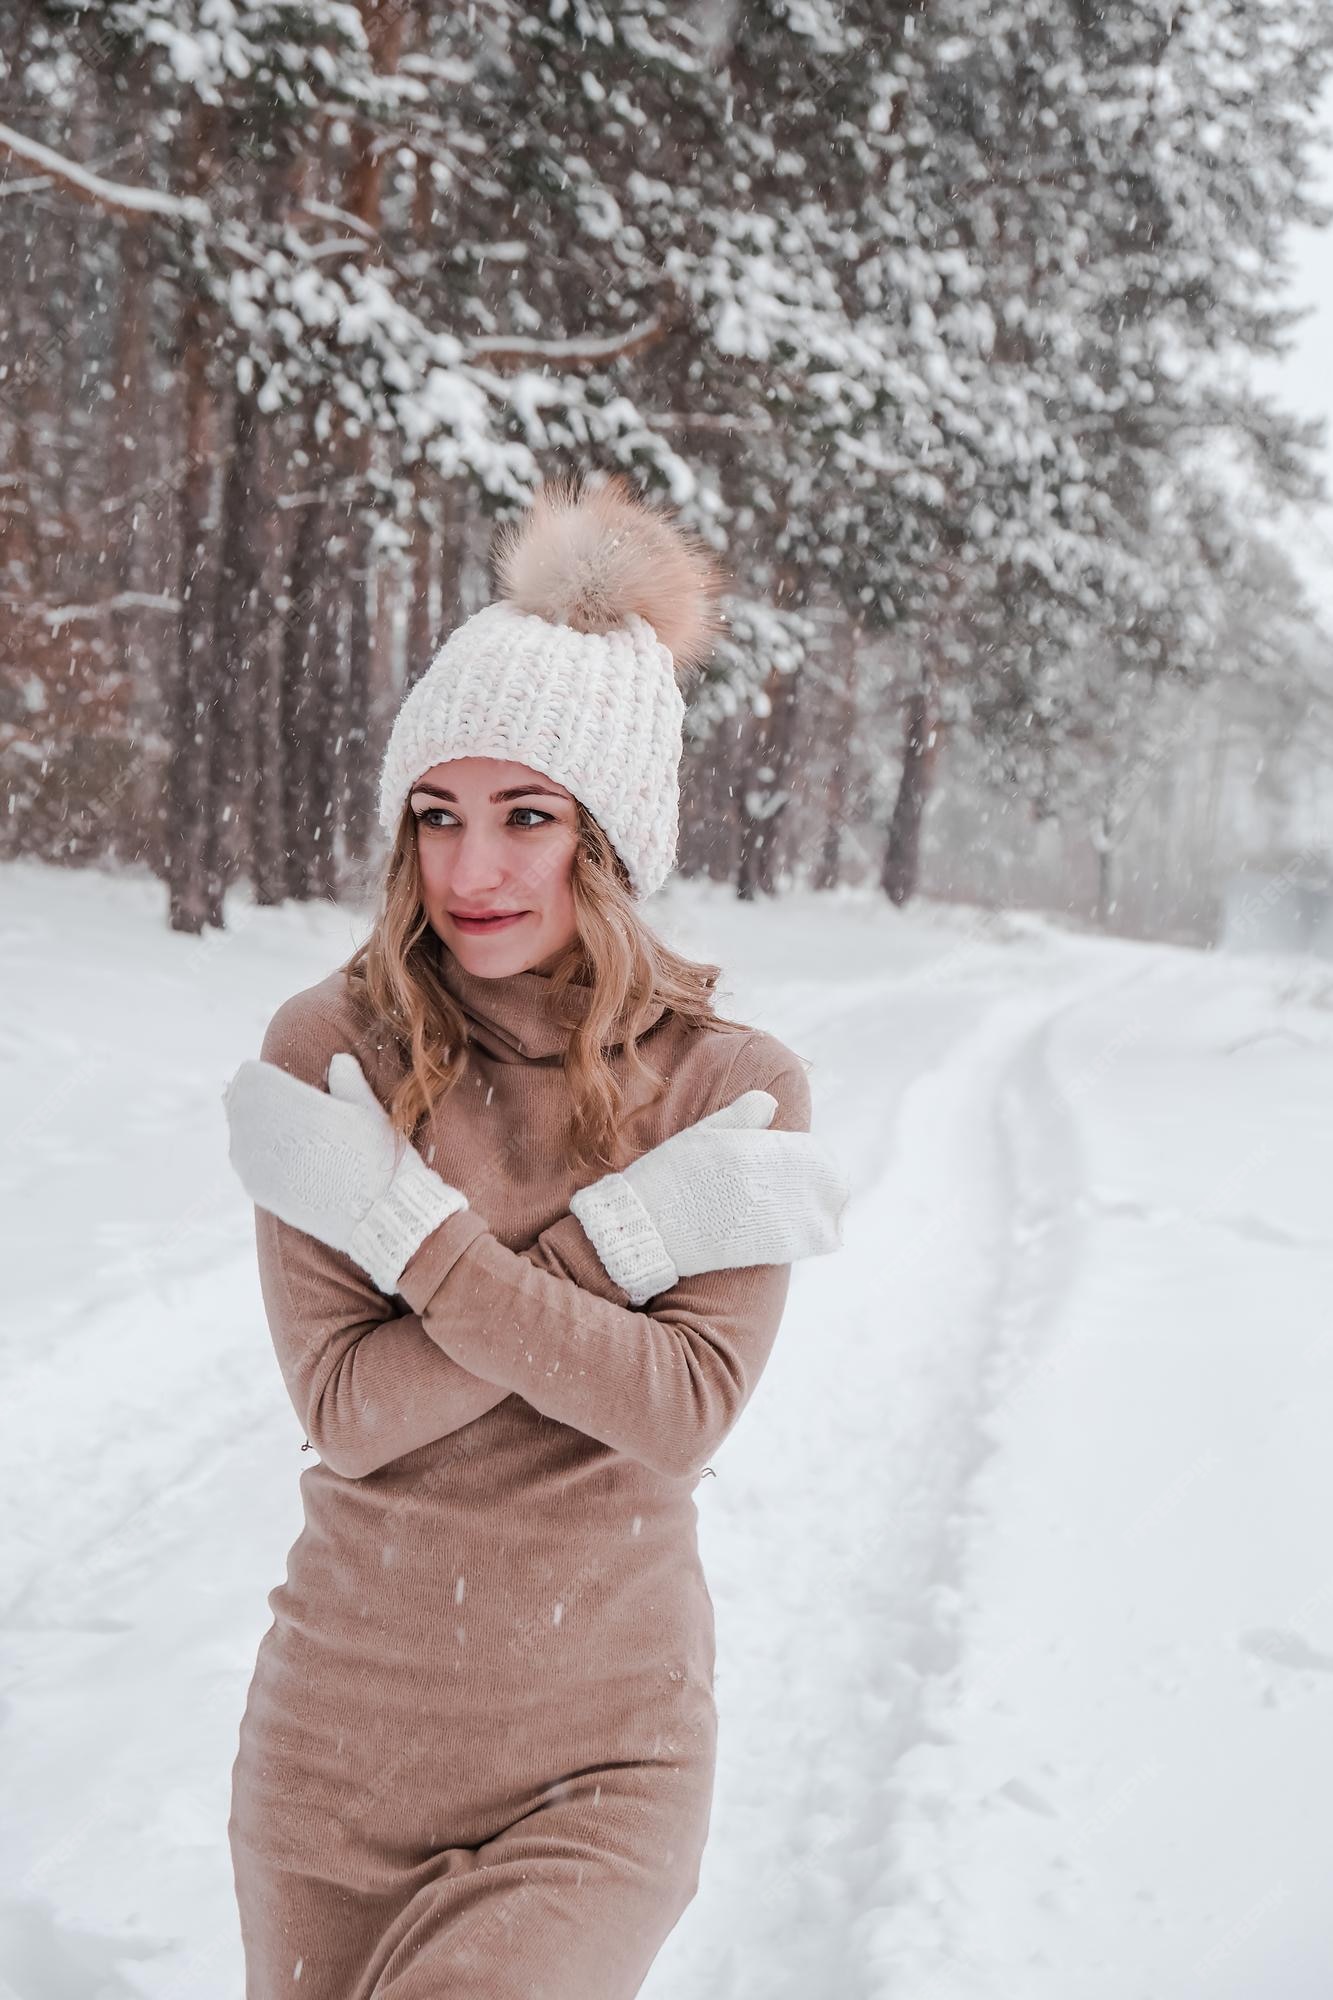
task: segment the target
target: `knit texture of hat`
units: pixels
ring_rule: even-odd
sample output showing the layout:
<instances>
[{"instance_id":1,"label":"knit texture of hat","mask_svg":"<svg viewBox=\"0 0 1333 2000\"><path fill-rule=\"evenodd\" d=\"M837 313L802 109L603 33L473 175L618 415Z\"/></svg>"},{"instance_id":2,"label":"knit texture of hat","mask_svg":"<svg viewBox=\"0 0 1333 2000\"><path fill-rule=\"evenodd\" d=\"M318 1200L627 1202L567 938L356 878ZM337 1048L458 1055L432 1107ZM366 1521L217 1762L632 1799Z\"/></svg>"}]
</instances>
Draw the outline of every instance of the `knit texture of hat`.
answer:
<instances>
[{"instance_id":1,"label":"knit texture of hat","mask_svg":"<svg viewBox=\"0 0 1333 2000\"><path fill-rule=\"evenodd\" d=\"M526 521L504 532L497 563L502 593L453 632L405 698L390 733L380 777L379 818L391 839L413 785L434 766L465 756L493 757L518 762L557 781L587 808L625 864L636 900L659 888L674 867L679 815L678 770L683 745L681 680L702 665L720 622L715 605L723 581L708 548L640 500L619 476L590 493L567 482L540 488Z\"/></svg>"}]
</instances>

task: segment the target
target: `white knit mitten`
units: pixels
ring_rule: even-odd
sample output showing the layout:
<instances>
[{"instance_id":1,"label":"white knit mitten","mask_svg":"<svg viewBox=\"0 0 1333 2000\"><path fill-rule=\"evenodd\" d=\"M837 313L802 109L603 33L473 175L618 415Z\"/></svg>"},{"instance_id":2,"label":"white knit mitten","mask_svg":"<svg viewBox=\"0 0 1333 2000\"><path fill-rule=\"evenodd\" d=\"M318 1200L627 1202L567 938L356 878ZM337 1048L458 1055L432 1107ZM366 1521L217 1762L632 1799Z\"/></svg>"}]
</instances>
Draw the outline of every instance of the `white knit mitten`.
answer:
<instances>
[{"instance_id":1,"label":"white knit mitten","mask_svg":"<svg viewBox=\"0 0 1333 2000\"><path fill-rule=\"evenodd\" d=\"M766 1130L778 1106L771 1093L755 1089L680 1131L623 1168L574 1193L569 1203L610 1277L640 1306L682 1277L707 1271L787 1262L837 1249L849 1189L831 1155L807 1132Z\"/></svg>"},{"instance_id":2,"label":"white knit mitten","mask_svg":"<svg viewBox=\"0 0 1333 2000\"><path fill-rule=\"evenodd\" d=\"M252 1200L284 1221L351 1257L386 1295L392 1295L413 1252L441 1222L469 1205L463 1192L443 1181L394 1127L353 1055L338 1052L330 1060L326 1093L268 1062L244 1061L223 1094L230 1133L229 1158Z\"/></svg>"}]
</instances>

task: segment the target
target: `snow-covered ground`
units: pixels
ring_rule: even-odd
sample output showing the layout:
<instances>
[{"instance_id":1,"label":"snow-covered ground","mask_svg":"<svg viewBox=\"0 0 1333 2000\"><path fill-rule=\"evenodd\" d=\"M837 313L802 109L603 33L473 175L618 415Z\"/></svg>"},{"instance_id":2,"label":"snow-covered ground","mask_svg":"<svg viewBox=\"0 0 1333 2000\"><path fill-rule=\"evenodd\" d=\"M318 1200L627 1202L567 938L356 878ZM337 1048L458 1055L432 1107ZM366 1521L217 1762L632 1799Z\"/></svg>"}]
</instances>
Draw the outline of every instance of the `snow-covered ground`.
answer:
<instances>
[{"instance_id":1,"label":"snow-covered ground","mask_svg":"<svg viewBox=\"0 0 1333 2000\"><path fill-rule=\"evenodd\" d=\"M674 884L650 912L672 939L729 967L724 1007L768 1027L811 1060L817 1130L839 1151L858 1189L841 1255L797 1267L785 1326L759 1393L696 1493L718 1628L719 1775L701 1892L653 1967L647 2000L1323 2000L1333 1988L1333 1567L1333 1460L1323 1436L1333 1395L1333 967L1089 939L1032 918L801 896L747 908L715 888ZM221 1088L280 1000L344 958L361 932L355 911L232 907L228 932L172 937L152 880L18 865L0 870L0 1053L6 1282L0 1495L5 1507L0 1996L37 2000L236 2000L242 1977L224 1826L236 1729L272 1586L299 1527L300 1436L267 1340L247 1204L227 1165Z\"/></svg>"}]
</instances>

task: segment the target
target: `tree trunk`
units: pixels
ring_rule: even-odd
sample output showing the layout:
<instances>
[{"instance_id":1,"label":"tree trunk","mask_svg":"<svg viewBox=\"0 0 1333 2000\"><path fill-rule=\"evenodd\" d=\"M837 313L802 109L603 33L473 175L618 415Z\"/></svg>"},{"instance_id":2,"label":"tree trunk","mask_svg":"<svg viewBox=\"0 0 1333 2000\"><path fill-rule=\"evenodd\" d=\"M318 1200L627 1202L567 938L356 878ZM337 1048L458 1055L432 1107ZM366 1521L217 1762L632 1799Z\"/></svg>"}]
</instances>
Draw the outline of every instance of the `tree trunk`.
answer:
<instances>
[{"instance_id":1,"label":"tree trunk","mask_svg":"<svg viewBox=\"0 0 1333 2000\"><path fill-rule=\"evenodd\" d=\"M180 314L178 372L183 385L184 470L179 495L178 643L167 707L170 762L166 792L169 819L164 846L171 928L193 934L222 922L222 911L205 867L206 833L214 805L209 789L212 766L209 738L214 723L217 569L216 475L220 440L218 403L209 360L217 339L216 309L197 286L187 279ZM220 114L199 103L182 128L179 148L184 193L204 197L216 170Z\"/></svg>"},{"instance_id":2,"label":"tree trunk","mask_svg":"<svg viewBox=\"0 0 1333 2000\"><path fill-rule=\"evenodd\" d=\"M752 900L758 892L775 893L778 884L781 823L789 798L787 784L793 765L798 675L772 669L764 683L765 710L752 727L742 772L737 891L740 900ZM775 579L775 599L780 603L796 595L799 579L788 566L779 570Z\"/></svg>"},{"instance_id":3,"label":"tree trunk","mask_svg":"<svg viewBox=\"0 0 1333 2000\"><path fill-rule=\"evenodd\" d=\"M322 807L315 794L315 732L324 725L317 711L311 666L314 643L314 613L322 576L324 506L316 496L308 492L298 510L284 596L281 641L280 735L283 748L280 816L285 896L302 901L315 893L316 864L315 817ZM307 479L316 476L313 463L303 467Z\"/></svg>"},{"instance_id":4,"label":"tree trunk","mask_svg":"<svg viewBox=\"0 0 1333 2000\"><path fill-rule=\"evenodd\" d=\"M1096 919L1099 927L1104 929L1108 927L1114 906L1114 854L1108 825L1104 824L1101 838L1097 845L1097 886Z\"/></svg>"},{"instance_id":5,"label":"tree trunk","mask_svg":"<svg viewBox=\"0 0 1333 2000\"><path fill-rule=\"evenodd\" d=\"M152 676L145 676L139 662L152 659L161 637L160 615L146 613L133 599L147 588L150 560L148 529L153 525L141 497L148 486L157 445L151 428L142 421L144 411L152 406L150 324L154 294L152 240L147 230L131 228L119 232L119 290L110 376L112 418L108 434L107 498L113 503L112 566L116 589L129 599L110 615L115 665L135 693L131 727L146 732L156 724L157 688ZM152 87L151 64L141 56L132 62L125 77L123 99L130 113L126 135L133 149L127 166L145 185L151 178Z\"/></svg>"},{"instance_id":6,"label":"tree trunk","mask_svg":"<svg viewBox=\"0 0 1333 2000\"><path fill-rule=\"evenodd\" d=\"M406 625L406 650L404 686L409 688L428 663L436 634L435 594L437 546L434 518L434 506L427 469L419 465L414 481L415 504L410 557L411 580Z\"/></svg>"},{"instance_id":7,"label":"tree trunk","mask_svg":"<svg viewBox=\"0 0 1333 2000\"><path fill-rule=\"evenodd\" d=\"M928 676L923 676L908 696L904 761L881 872L881 886L894 904L902 907L916 890L920 866L920 835L935 763L937 732L933 714L932 691Z\"/></svg>"},{"instance_id":8,"label":"tree trunk","mask_svg":"<svg viewBox=\"0 0 1333 2000\"><path fill-rule=\"evenodd\" d=\"M760 885L766 894L776 894L779 888L788 808L791 800L791 785L795 775L798 703L800 687L799 671L779 676L771 694L773 706L768 721L769 752L766 767L772 771L772 810L766 814L759 830L756 859Z\"/></svg>"},{"instance_id":9,"label":"tree trunk","mask_svg":"<svg viewBox=\"0 0 1333 2000\"><path fill-rule=\"evenodd\" d=\"M824 797L825 821L820 856L812 875L812 886L819 891L836 889L841 876L842 841L853 790L849 776L853 759L861 635L859 628L852 624L845 634L846 655L845 668L825 705L832 756Z\"/></svg>"},{"instance_id":10,"label":"tree trunk","mask_svg":"<svg viewBox=\"0 0 1333 2000\"><path fill-rule=\"evenodd\" d=\"M307 813L312 893L333 901L339 892L338 842L345 813L347 753L347 625L344 599L332 579L342 574L347 544L345 540L320 553L321 579L313 607L312 628L313 651L306 664L312 700L307 751L311 782ZM335 557L331 575L326 553Z\"/></svg>"},{"instance_id":11,"label":"tree trunk","mask_svg":"<svg viewBox=\"0 0 1333 2000\"><path fill-rule=\"evenodd\" d=\"M284 704L286 623L273 612L288 560L286 523L276 504L276 462L284 447L287 424L275 436L272 419L262 432L263 483L266 496L264 577L267 584L257 618L253 662L254 773L251 794L250 867L256 902L264 907L284 900L287 884L285 790L288 743L284 733Z\"/></svg>"},{"instance_id":12,"label":"tree trunk","mask_svg":"<svg viewBox=\"0 0 1333 2000\"><path fill-rule=\"evenodd\" d=\"M370 431L363 429L356 437L341 433L340 459L349 490L345 565L339 573L345 581L348 603L346 671L339 684L342 726L332 746L342 775L338 790L340 828L331 825L321 848L325 879L332 890L335 879L334 834L341 831L348 856L357 861L365 860L373 835L376 790L371 741L372 688L379 677L375 655L376 627L371 615L374 584L372 519L368 506L373 444ZM369 230L380 231L384 154L370 125L353 127L353 152L343 185L343 207ZM392 73L398 66L411 8L400 0L359 0L372 60L380 73Z\"/></svg>"},{"instance_id":13,"label":"tree trunk","mask_svg":"<svg viewBox=\"0 0 1333 2000\"><path fill-rule=\"evenodd\" d=\"M207 826L205 862L212 897L221 905L227 886L254 851L253 817L256 769L259 761L256 723L263 644L261 596L265 518L259 468L262 419L252 396L237 390L232 399L231 443L224 484L221 570L218 589L217 716L210 742L210 790L215 805Z\"/></svg>"}]
</instances>

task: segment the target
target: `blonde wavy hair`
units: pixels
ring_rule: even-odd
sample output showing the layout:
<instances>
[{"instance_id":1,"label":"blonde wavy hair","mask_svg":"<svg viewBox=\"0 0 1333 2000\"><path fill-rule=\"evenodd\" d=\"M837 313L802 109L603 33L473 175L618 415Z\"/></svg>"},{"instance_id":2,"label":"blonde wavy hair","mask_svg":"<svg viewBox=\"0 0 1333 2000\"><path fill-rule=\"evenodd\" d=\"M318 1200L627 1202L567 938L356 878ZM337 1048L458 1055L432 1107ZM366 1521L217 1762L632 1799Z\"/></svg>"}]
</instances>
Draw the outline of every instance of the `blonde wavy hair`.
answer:
<instances>
[{"instance_id":1,"label":"blonde wavy hair","mask_svg":"<svg viewBox=\"0 0 1333 2000\"><path fill-rule=\"evenodd\" d=\"M689 1026L707 1031L745 1026L715 1012L712 998L722 967L683 958L646 925L630 892L629 875L601 826L577 800L578 838L570 866L576 936L551 972L551 1002L557 1018L572 1031L564 1066L572 1102L566 1143L578 1169L611 1171L623 1164L621 1127L627 1112L660 1099L667 1080L643 1057L636 1043L656 1002ZM468 1033L466 1019L441 978L439 955L448 950L429 924L421 888L415 818L405 805L385 868L373 931L341 968L369 1016L394 1036L405 1071L387 1106L393 1125L409 1139L466 1070ZM591 986L593 995L581 1017L561 1002L573 985ZM623 1086L603 1048L623 1039L628 1077ZM647 1097L630 1106L629 1087L654 1086Z\"/></svg>"}]
</instances>

